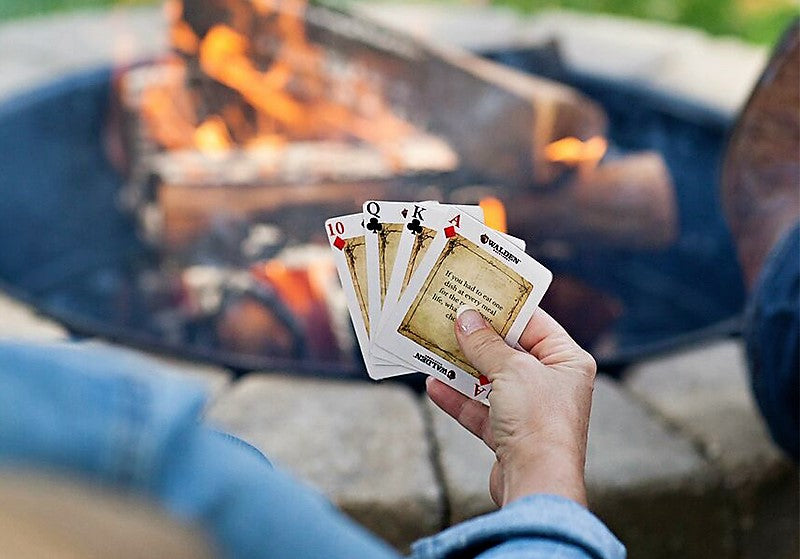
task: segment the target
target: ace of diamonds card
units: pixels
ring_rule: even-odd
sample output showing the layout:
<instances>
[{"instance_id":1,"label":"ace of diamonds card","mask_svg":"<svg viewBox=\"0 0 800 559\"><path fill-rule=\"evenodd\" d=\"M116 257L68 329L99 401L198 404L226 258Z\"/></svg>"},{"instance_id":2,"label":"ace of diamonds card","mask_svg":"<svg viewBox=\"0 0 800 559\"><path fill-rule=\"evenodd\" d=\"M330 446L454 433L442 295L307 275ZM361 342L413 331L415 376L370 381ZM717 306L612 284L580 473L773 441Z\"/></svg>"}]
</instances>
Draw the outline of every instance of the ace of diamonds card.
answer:
<instances>
[{"instance_id":1,"label":"ace of diamonds card","mask_svg":"<svg viewBox=\"0 0 800 559\"><path fill-rule=\"evenodd\" d=\"M485 385L489 382L468 362L458 346L453 325L457 309L465 304L476 308L509 345L516 345L523 330L552 280L552 274L503 235L464 214L459 214L446 223L431 245L399 302L390 312L374 340L375 344L396 356L400 361L439 378L463 393L477 399L485 399L491 389Z\"/></svg>"}]
</instances>

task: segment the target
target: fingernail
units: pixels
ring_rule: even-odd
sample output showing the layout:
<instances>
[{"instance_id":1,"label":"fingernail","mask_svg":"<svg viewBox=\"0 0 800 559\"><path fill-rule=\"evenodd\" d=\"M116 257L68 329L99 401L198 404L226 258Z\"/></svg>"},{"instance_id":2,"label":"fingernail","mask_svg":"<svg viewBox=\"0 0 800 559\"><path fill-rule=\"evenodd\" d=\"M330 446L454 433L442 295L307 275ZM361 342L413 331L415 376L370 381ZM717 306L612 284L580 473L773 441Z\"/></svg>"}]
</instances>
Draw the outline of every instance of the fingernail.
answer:
<instances>
[{"instance_id":1,"label":"fingernail","mask_svg":"<svg viewBox=\"0 0 800 559\"><path fill-rule=\"evenodd\" d=\"M457 310L456 317L456 321L459 329L466 334L470 334L486 326L485 321L481 315L474 308L467 305L463 305Z\"/></svg>"}]
</instances>

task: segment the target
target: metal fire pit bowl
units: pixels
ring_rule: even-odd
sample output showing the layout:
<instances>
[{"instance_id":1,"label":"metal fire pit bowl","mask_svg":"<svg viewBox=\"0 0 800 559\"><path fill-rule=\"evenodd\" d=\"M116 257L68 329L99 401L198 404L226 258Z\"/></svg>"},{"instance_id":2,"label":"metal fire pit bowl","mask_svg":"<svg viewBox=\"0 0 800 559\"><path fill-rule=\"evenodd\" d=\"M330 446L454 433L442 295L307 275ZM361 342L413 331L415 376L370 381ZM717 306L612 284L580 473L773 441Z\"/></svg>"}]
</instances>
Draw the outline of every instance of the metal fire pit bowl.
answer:
<instances>
[{"instance_id":1,"label":"metal fire pit bowl","mask_svg":"<svg viewBox=\"0 0 800 559\"><path fill-rule=\"evenodd\" d=\"M362 367L224 353L200 345L165 339L119 320L140 303L131 288L134 269L154 257L136 236L133 220L119 209L117 195L123 180L108 162L104 146L105 122L111 94L112 69L107 68L74 75L14 98L0 105L0 277L4 289L59 321L79 335L105 337L134 346L213 361L240 370L282 370L299 374L356 378L364 377ZM542 60L537 51L489 53L496 60L572 84L601 102L609 113L611 141L624 150L657 149L664 154L678 190L681 224L680 240L670 250L655 252L596 251L579 255L555 269L576 275L620 298L629 310L616 324L617 348L597 355L600 366L609 371L653 353L709 336L725 335L735 331L744 296L734 253L717 201L718 167L729 120L711 111L631 85L573 74Z\"/></svg>"},{"instance_id":2,"label":"metal fire pit bowl","mask_svg":"<svg viewBox=\"0 0 800 559\"><path fill-rule=\"evenodd\" d=\"M655 150L662 154L675 184L680 224L679 239L667 250L654 252L598 251L578 255L565 267L558 271L570 272L622 299L628 309L615 326L619 344L613 352L597 352L598 363L608 370L617 369L643 357L707 339L738 334L745 293L731 237L723 216L719 199L719 184L722 160L733 118L702 105L633 82L608 79L570 70L562 65L551 47L483 52L483 56L518 69L571 85L601 104L609 116L609 137L612 143L623 151Z\"/></svg>"}]
</instances>

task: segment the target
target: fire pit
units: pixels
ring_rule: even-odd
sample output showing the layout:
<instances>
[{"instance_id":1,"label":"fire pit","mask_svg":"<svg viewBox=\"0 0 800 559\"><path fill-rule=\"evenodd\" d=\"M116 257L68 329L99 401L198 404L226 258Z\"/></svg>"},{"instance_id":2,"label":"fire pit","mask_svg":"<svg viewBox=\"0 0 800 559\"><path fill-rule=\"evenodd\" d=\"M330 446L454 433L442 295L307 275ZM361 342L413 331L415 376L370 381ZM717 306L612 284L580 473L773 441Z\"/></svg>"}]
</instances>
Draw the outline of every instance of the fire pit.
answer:
<instances>
[{"instance_id":1,"label":"fire pit","mask_svg":"<svg viewBox=\"0 0 800 559\"><path fill-rule=\"evenodd\" d=\"M553 48L486 53L490 59L578 88L582 95L458 54L413 42L337 11L321 9L307 17L308 28L294 28L306 13L275 21L259 16L251 21L278 25L278 36L307 54L302 65L323 65L324 69L275 94L288 107L302 95L315 109L295 123L257 110L258 96L237 82L242 72L262 80L279 61L269 43L237 66L215 63L215 52L200 56L215 41L228 55L247 52L237 23L225 14L174 11L171 31L179 56L126 69L106 69L78 75L7 102L0 110L0 168L4 169L0 276L11 290L78 332L216 361L240 370L289 370L298 374L363 376L334 277L320 244L324 217L357 208L365 198L424 199L469 203L499 199L504 202L511 233L526 238L530 250L560 276L544 305L590 346L607 369L697 337L731 332L744 297L738 270L716 198L718 164L728 121L711 111L628 84L595 79L563 69ZM529 125L542 113L542 105L553 107L549 127ZM254 39L275 37L256 28ZM159 128L164 112L174 119ZM670 221L675 200L678 220Z\"/></svg>"}]
</instances>

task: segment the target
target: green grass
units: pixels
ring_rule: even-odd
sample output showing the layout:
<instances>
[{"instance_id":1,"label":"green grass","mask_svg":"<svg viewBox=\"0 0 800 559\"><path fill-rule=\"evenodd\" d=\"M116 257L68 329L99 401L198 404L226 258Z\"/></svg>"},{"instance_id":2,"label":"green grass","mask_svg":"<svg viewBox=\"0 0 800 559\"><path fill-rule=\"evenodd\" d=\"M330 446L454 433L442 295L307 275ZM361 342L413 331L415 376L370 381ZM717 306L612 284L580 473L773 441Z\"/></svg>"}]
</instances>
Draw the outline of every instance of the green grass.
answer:
<instances>
[{"instance_id":1,"label":"green grass","mask_svg":"<svg viewBox=\"0 0 800 559\"><path fill-rule=\"evenodd\" d=\"M60 11L67 11L77 9L83 9L102 8L114 5L128 6L133 5L155 4L158 0L0 0L0 21L43 14Z\"/></svg>"},{"instance_id":2,"label":"green grass","mask_svg":"<svg viewBox=\"0 0 800 559\"><path fill-rule=\"evenodd\" d=\"M585 12L612 14L671 23L699 28L716 35L733 35L755 43L773 44L791 20L800 14L796 0L491 0L494 4L510 6L527 13L548 8L565 8ZM113 5L131 5L154 4L159 0L0 0L0 21L56 11L64 11L77 8L98 8ZM457 3L458 0L435 0Z\"/></svg>"},{"instance_id":3,"label":"green grass","mask_svg":"<svg viewBox=\"0 0 800 559\"><path fill-rule=\"evenodd\" d=\"M699 28L715 35L727 35L736 36L755 43L773 44L790 22L800 14L796 0L496 0L492 3L510 6L525 12L530 12L545 8L565 8L579 11L611 14L658 21Z\"/></svg>"}]
</instances>

